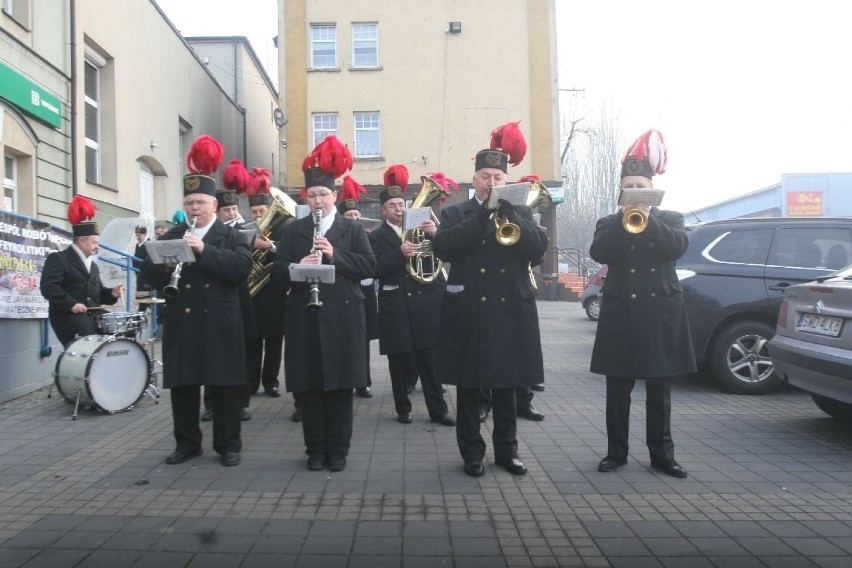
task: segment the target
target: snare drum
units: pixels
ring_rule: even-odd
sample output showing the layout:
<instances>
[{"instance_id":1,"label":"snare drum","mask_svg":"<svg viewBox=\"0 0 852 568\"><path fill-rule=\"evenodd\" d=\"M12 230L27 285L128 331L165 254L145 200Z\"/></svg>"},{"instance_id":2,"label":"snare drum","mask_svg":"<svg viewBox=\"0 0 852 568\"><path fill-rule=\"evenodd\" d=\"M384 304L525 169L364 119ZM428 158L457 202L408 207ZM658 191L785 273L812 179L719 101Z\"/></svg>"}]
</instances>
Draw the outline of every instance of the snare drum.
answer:
<instances>
[{"instance_id":1,"label":"snare drum","mask_svg":"<svg viewBox=\"0 0 852 568\"><path fill-rule=\"evenodd\" d=\"M147 318L145 312L107 312L96 317L96 326L99 334L106 335L113 335L125 337L135 337L137 333L147 325Z\"/></svg>"},{"instance_id":2,"label":"snare drum","mask_svg":"<svg viewBox=\"0 0 852 568\"><path fill-rule=\"evenodd\" d=\"M92 403L107 412L111 413L129 408L141 398L147 387L151 368L149 358L144 349L131 339L101 335L90 335L79 338L72 342L58 358L55 371L55 383L58 391L66 400L73 401L79 396L82 403Z\"/></svg>"}]
</instances>

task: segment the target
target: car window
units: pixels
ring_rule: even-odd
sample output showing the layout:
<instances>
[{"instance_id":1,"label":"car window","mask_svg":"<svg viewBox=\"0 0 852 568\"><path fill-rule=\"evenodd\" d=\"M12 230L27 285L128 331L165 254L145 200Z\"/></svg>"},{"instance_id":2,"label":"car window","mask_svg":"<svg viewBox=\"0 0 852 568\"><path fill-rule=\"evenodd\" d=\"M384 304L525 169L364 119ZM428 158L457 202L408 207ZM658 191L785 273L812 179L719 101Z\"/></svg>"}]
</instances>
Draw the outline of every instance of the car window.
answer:
<instances>
[{"instance_id":1,"label":"car window","mask_svg":"<svg viewBox=\"0 0 852 568\"><path fill-rule=\"evenodd\" d=\"M711 244L705 252L707 258L720 262L747 264L764 264L769 250L773 231L769 229L756 229L754 230L738 230L729 232L723 235Z\"/></svg>"},{"instance_id":2,"label":"car window","mask_svg":"<svg viewBox=\"0 0 852 568\"><path fill-rule=\"evenodd\" d=\"M806 268L819 268L836 270L845 266L848 262L852 248L852 231L842 228L783 228L778 231L770 252L768 265Z\"/></svg>"}]
</instances>

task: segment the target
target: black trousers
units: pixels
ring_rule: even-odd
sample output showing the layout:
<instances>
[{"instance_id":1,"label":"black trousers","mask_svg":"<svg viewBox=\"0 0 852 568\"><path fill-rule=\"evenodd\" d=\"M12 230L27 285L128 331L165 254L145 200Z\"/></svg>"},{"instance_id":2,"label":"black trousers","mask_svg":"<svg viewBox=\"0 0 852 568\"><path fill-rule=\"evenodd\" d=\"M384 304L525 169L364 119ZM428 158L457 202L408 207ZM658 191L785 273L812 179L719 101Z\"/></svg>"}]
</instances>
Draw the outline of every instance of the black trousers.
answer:
<instances>
[{"instance_id":1,"label":"black trousers","mask_svg":"<svg viewBox=\"0 0 852 568\"><path fill-rule=\"evenodd\" d=\"M517 412L525 411L529 409L532 404L534 393L530 387L515 387L516 408ZM487 412L490 412L492 407L492 398L490 389L480 389L480 407Z\"/></svg>"},{"instance_id":2,"label":"black trousers","mask_svg":"<svg viewBox=\"0 0 852 568\"><path fill-rule=\"evenodd\" d=\"M246 357L249 394L256 394L262 385L265 390L279 387L278 375L280 370L284 336L271 337L246 340Z\"/></svg>"},{"instance_id":3,"label":"black trousers","mask_svg":"<svg viewBox=\"0 0 852 568\"><path fill-rule=\"evenodd\" d=\"M646 441L652 463L663 465L671 464L674 460L674 447L670 427L671 405L671 377L645 380L646 396ZM631 394L635 384L635 379L607 376L606 381L606 419L608 443L608 456L617 459L625 459L628 454L629 422Z\"/></svg>"},{"instance_id":4,"label":"black trousers","mask_svg":"<svg viewBox=\"0 0 852 568\"><path fill-rule=\"evenodd\" d=\"M480 407L480 389L457 386L457 395L458 414L456 428L457 440L461 455L465 462L484 459L486 445L480 433L479 411ZM493 417L493 429L492 438L495 460L507 460L517 457L517 426L515 388L491 389Z\"/></svg>"},{"instance_id":5,"label":"black trousers","mask_svg":"<svg viewBox=\"0 0 852 568\"><path fill-rule=\"evenodd\" d=\"M302 426L306 451L309 455L348 455L352 435L353 415L353 392L352 388L327 391L319 390L304 391L297 393L303 414Z\"/></svg>"},{"instance_id":6,"label":"black trousers","mask_svg":"<svg viewBox=\"0 0 852 568\"><path fill-rule=\"evenodd\" d=\"M429 416L434 418L442 416L448 412L448 407L443 397L441 385L436 375L435 348L427 348L414 352L420 374L421 384ZM412 353L388 354L389 369L396 412L400 414L412 412L412 405L407 393L407 387L409 383Z\"/></svg>"},{"instance_id":7,"label":"black trousers","mask_svg":"<svg viewBox=\"0 0 852 568\"><path fill-rule=\"evenodd\" d=\"M242 445L240 434L241 429L239 392L242 386L214 386L206 385L204 391L210 393L211 407L213 411L213 449L222 456L227 452L240 452ZM200 386L177 387L170 389L176 447L177 451L194 452L202 448L202 433L199 423L200 397Z\"/></svg>"}]
</instances>

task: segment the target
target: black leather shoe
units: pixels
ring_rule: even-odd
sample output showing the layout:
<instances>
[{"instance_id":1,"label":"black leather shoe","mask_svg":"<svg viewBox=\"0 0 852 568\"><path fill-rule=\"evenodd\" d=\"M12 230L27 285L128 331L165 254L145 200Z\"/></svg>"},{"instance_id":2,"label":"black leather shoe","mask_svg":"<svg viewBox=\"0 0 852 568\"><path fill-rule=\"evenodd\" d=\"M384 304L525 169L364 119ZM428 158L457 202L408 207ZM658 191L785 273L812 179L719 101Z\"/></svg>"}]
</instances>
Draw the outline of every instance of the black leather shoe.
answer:
<instances>
[{"instance_id":1,"label":"black leather shoe","mask_svg":"<svg viewBox=\"0 0 852 568\"><path fill-rule=\"evenodd\" d=\"M480 408L479 413L479 419L481 423L484 423L488 417L489 411L485 409Z\"/></svg>"},{"instance_id":2,"label":"black leather shoe","mask_svg":"<svg viewBox=\"0 0 852 568\"><path fill-rule=\"evenodd\" d=\"M344 470L346 465L346 457L343 455L330 455L328 458L328 470L335 472Z\"/></svg>"},{"instance_id":3,"label":"black leather shoe","mask_svg":"<svg viewBox=\"0 0 852 568\"><path fill-rule=\"evenodd\" d=\"M290 419L294 422L301 422L303 418L303 416L301 408L296 408L292 414Z\"/></svg>"},{"instance_id":4,"label":"black leather shoe","mask_svg":"<svg viewBox=\"0 0 852 568\"><path fill-rule=\"evenodd\" d=\"M323 469L325 464L325 456L320 454L313 454L308 456L307 464L307 468L312 471L319 471Z\"/></svg>"},{"instance_id":5,"label":"black leather shoe","mask_svg":"<svg viewBox=\"0 0 852 568\"><path fill-rule=\"evenodd\" d=\"M464 463L464 471L468 476L477 477L481 476L485 473L484 467L481 460L472 460Z\"/></svg>"},{"instance_id":6,"label":"black leather shoe","mask_svg":"<svg viewBox=\"0 0 852 568\"><path fill-rule=\"evenodd\" d=\"M406 413L400 413L398 416L398 422L405 424L409 424L413 422L412 414L410 412Z\"/></svg>"},{"instance_id":7,"label":"black leather shoe","mask_svg":"<svg viewBox=\"0 0 852 568\"><path fill-rule=\"evenodd\" d=\"M193 452L188 452L177 450L171 454L165 459L165 463L170 465L174 465L178 464L183 463L193 458L198 457L202 455L202 450L200 449Z\"/></svg>"},{"instance_id":8,"label":"black leather shoe","mask_svg":"<svg viewBox=\"0 0 852 568\"><path fill-rule=\"evenodd\" d=\"M221 458L222 465L227 467L236 466L240 464L241 460L240 454L236 452L226 452Z\"/></svg>"},{"instance_id":9,"label":"black leather shoe","mask_svg":"<svg viewBox=\"0 0 852 568\"><path fill-rule=\"evenodd\" d=\"M544 383L540 383L530 387L533 391L542 392L546 389Z\"/></svg>"},{"instance_id":10,"label":"black leather shoe","mask_svg":"<svg viewBox=\"0 0 852 568\"><path fill-rule=\"evenodd\" d=\"M651 467L667 475L678 478L687 478L688 474L686 470L676 462L674 461L668 464L656 464L652 462Z\"/></svg>"},{"instance_id":11,"label":"black leather shoe","mask_svg":"<svg viewBox=\"0 0 852 568\"><path fill-rule=\"evenodd\" d=\"M201 421L212 421L213 419L213 413L212 409L207 409L202 412L201 417L200 416Z\"/></svg>"},{"instance_id":12,"label":"black leather shoe","mask_svg":"<svg viewBox=\"0 0 852 568\"><path fill-rule=\"evenodd\" d=\"M495 460L495 463L503 467L510 473L513 475L523 475L527 473L527 469L523 463L519 458L515 457L508 460Z\"/></svg>"},{"instance_id":13,"label":"black leather shoe","mask_svg":"<svg viewBox=\"0 0 852 568\"><path fill-rule=\"evenodd\" d=\"M449 414L445 414L440 416L434 417L430 417L430 421L441 424L445 426L455 426L455 421L451 418Z\"/></svg>"},{"instance_id":14,"label":"black leather shoe","mask_svg":"<svg viewBox=\"0 0 852 568\"><path fill-rule=\"evenodd\" d=\"M537 410L534 406L530 405L529 407L524 409L517 412L517 416L534 421L541 421L545 419L545 415L541 412Z\"/></svg>"},{"instance_id":15,"label":"black leather shoe","mask_svg":"<svg viewBox=\"0 0 852 568\"><path fill-rule=\"evenodd\" d=\"M356 394L361 398L372 398L373 396L372 392L370 387L365 387L361 388L356 388Z\"/></svg>"},{"instance_id":16,"label":"black leather shoe","mask_svg":"<svg viewBox=\"0 0 852 568\"><path fill-rule=\"evenodd\" d=\"M626 465L628 459L617 459L607 456L601 460L598 467L598 472L612 472L616 470L620 466Z\"/></svg>"},{"instance_id":17,"label":"black leather shoe","mask_svg":"<svg viewBox=\"0 0 852 568\"><path fill-rule=\"evenodd\" d=\"M246 407L247 408L242 408L241 411L240 417L242 421L246 421L251 420L252 416L251 411Z\"/></svg>"},{"instance_id":18,"label":"black leather shoe","mask_svg":"<svg viewBox=\"0 0 852 568\"><path fill-rule=\"evenodd\" d=\"M275 398L277 398L281 396L280 392L279 392L278 388L274 387L273 388L265 389L265 394L270 397Z\"/></svg>"}]
</instances>

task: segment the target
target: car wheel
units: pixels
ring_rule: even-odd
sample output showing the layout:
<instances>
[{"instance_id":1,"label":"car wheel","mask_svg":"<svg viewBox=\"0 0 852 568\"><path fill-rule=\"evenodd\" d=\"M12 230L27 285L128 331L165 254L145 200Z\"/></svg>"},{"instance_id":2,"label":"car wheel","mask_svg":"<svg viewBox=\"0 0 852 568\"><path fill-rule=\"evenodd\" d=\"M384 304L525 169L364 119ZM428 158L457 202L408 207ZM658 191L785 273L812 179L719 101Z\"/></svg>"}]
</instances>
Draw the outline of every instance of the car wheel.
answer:
<instances>
[{"instance_id":1,"label":"car wheel","mask_svg":"<svg viewBox=\"0 0 852 568\"><path fill-rule=\"evenodd\" d=\"M776 374L768 353L767 342L774 334L774 328L766 323L755 321L745 321L735 323L721 331L714 342L710 355L709 365L716 381L725 389L736 394L763 394L777 389L784 381Z\"/></svg>"},{"instance_id":2,"label":"car wheel","mask_svg":"<svg viewBox=\"0 0 852 568\"><path fill-rule=\"evenodd\" d=\"M600 305L600 296L596 296L587 302L585 309L588 318L593 321L598 321L599 317Z\"/></svg>"},{"instance_id":3,"label":"car wheel","mask_svg":"<svg viewBox=\"0 0 852 568\"><path fill-rule=\"evenodd\" d=\"M852 404L847 403L819 395L815 394L811 394L816 405L824 412L834 418L847 423L852 423Z\"/></svg>"}]
</instances>

